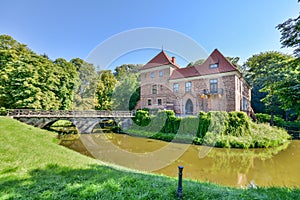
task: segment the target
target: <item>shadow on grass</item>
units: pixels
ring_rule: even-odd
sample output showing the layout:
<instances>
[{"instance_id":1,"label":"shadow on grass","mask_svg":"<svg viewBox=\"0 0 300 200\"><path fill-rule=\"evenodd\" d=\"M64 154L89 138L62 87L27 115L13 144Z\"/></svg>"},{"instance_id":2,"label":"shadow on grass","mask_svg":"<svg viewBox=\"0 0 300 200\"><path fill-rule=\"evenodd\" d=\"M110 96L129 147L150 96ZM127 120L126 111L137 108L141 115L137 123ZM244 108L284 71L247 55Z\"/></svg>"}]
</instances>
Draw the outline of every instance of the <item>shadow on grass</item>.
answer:
<instances>
[{"instance_id":1,"label":"shadow on grass","mask_svg":"<svg viewBox=\"0 0 300 200\"><path fill-rule=\"evenodd\" d=\"M30 177L21 179L13 176L0 177L0 199L176 199L177 179L153 175L142 174L129 171L123 171L115 169L111 167L98 165L92 165L88 168L80 169L75 169L68 167L63 167L56 165L49 165L43 169L36 169L30 172ZM186 180L183 184L183 191L184 199L283 199L299 199L300 195L300 190L296 189L282 188L272 188L266 189L262 188L256 189L239 189L219 186L208 183L200 183Z\"/></svg>"}]
</instances>

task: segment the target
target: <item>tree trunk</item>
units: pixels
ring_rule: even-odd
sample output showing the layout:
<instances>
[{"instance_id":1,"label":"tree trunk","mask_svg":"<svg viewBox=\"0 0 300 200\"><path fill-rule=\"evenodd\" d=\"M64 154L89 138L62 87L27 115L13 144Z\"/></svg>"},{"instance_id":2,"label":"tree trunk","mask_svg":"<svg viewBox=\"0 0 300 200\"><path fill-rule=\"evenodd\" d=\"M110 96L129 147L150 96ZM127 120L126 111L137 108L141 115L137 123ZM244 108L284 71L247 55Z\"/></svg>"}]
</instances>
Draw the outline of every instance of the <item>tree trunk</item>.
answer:
<instances>
[{"instance_id":1,"label":"tree trunk","mask_svg":"<svg viewBox=\"0 0 300 200\"><path fill-rule=\"evenodd\" d=\"M271 117L270 122L270 126L274 126L274 113L275 112L271 111Z\"/></svg>"}]
</instances>

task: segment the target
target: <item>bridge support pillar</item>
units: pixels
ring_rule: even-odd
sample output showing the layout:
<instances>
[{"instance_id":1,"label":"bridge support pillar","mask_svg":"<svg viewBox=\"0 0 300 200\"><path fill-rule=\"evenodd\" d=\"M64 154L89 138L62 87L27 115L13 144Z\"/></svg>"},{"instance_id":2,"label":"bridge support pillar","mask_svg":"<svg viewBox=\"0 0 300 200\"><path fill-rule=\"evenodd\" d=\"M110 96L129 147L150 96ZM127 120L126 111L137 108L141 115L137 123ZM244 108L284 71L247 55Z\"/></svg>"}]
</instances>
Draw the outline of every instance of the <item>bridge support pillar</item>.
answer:
<instances>
[{"instance_id":1,"label":"bridge support pillar","mask_svg":"<svg viewBox=\"0 0 300 200\"><path fill-rule=\"evenodd\" d=\"M92 133L93 129L100 121L100 119L98 118L74 118L69 120L72 121L72 122L76 127L79 131L80 133L84 134L88 133Z\"/></svg>"}]
</instances>

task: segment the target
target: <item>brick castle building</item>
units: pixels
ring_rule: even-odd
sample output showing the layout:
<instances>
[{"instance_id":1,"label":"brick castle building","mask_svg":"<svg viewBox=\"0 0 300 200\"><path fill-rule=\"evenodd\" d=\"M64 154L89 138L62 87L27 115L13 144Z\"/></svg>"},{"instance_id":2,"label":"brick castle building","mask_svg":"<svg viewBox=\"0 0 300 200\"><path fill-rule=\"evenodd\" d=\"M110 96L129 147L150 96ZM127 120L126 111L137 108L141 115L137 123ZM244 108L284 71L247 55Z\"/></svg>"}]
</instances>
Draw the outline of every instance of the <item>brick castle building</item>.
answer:
<instances>
[{"instance_id":1,"label":"brick castle building","mask_svg":"<svg viewBox=\"0 0 300 200\"><path fill-rule=\"evenodd\" d=\"M249 113L251 109L250 105L251 97L251 89L243 77L240 71L226 58L221 54L219 50L215 49L203 64L191 66L184 68L180 68L176 63L175 57L170 58L163 50L145 65L140 69L141 81L141 100L139 104L141 108L174 110L176 114L187 115L196 115L201 111L244 111Z\"/></svg>"}]
</instances>

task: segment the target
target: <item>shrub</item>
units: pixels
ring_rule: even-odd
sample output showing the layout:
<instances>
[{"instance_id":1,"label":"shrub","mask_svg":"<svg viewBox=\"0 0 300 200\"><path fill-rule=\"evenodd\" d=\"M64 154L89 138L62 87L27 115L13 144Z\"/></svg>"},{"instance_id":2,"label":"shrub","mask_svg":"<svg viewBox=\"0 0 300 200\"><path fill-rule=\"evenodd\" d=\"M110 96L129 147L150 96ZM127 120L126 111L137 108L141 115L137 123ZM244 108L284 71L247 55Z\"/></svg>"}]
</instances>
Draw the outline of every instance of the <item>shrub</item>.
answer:
<instances>
[{"instance_id":1,"label":"shrub","mask_svg":"<svg viewBox=\"0 0 300 200\"><path fill-rule=\"evenodd\" d=\"M228 124L228 113L224 111L212 111L208 113L208 116L210 120L210 124L208 130L210 132L212 132L216 134L224 134L226 131Z\"/></svg>"},{"instance_id":2,"label":"shrub","mask_svg":"<svg viewBox=\"0 0 300 200\"><path fill-rule=\"evenodd\" d=\"M0 109L0 115L3 116L7 115L7 111L6 108L2 107Z\"/></svg>"},{"instance_id":3,"label":"shrub","mask_svg":"<svg viewBox=\"0 0 300 200\"><path fill-rule=\"evenodd\" d=\"M150 123L151 119L150 121L149 111L145 110L137 110L136 114L135 112L135 118L134 116L133 120L138 126L142 126L142 127L146 126Z\"/></svg>"},{"instance_id":4,"label":"shrub","mask_svg":"<svg viewBox=\"0 0 300 200\"><path fill-rule=\"evenodd\" d=\"M229 112L228 115L228 122L227 127L226 134L234 136L240 136L249 135L250 133L250 120L246 113L242 112Z\"/></svg>"},{"instance_id":5,"label":"shrub","mask_svg":"<svg viewBox=\"0 0 300 200\"><path fill-rule=\"evenodd\" d=\"M271 119L271 116L269 114L259 113L254 114L256 115L257 121L259 123L270 123ZM284 119L278 116L274 116L274 125L276 126L283 127L285 124L286 123Z\"/></svg>"},{"instance_id":6,"label":"shrub","mask_svg":"<svg viewBox=\"0 0 300 200\"><path fill-rule=\"evenodd\" d=\"M197 137L199 137L203 138L208 130L210 123L210 119L207 114L208 113L206 113L202 111L201 111L198 116L199 120L199 124L197 132Z\"/></svg>"},{"instance_id":7,"label":"shrub","mask_svg":"<svg viewBox=\"0 0 300 200\"><path fill-rule=\"evenodd\" d=\"M187 134L191 135L196 136L197 134L199 123L199 118L197 117L190 117L192 116L181 119L180 127L179 128L178 132L181 133Z\"/></svg>"}]
</instances>

